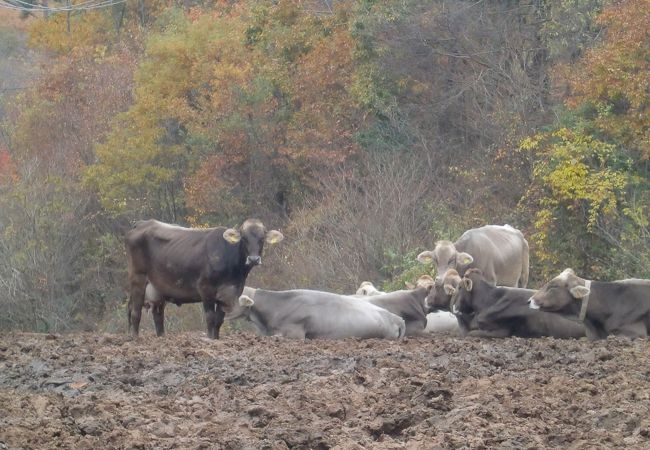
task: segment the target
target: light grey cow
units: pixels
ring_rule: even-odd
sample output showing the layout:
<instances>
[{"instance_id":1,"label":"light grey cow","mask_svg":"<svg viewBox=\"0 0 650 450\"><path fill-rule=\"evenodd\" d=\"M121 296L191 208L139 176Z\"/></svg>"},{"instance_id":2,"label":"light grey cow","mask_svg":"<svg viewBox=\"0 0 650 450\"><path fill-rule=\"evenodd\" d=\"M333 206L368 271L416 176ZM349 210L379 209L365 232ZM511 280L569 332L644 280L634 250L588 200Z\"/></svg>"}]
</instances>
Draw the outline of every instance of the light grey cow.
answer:
<instances>
[{"instance_id":1,"label":"light grey cow","mask_svg":"<svg viewBox=\"0 0 650 450\"><path fill-rule=\"evenodd\" d=\"M493 285L497 285L525 288L528 282L529 268L529 246L522 233L518 230L509 225L487 225L482 227L466 231L456 242L444 241L438 241L433 251L424 251L416 258L422 263L433 263L436 268L436 282L441 284L443 275L450 269L455 269L462 277L469 268L477 268L483 273L486 281Z\"/></svg>"},{"instance_id":2,"label":"light grey cow","mask_svg":"<svg viewBox=\"0 0 650 450\"><path fill-rule=\"evenodd\" d=\"M375 338L398 339L405 335L405 323L402 318L378 306L346 296L326 292L306 290L271 291L246 287L238 300L243 308L243 316L252 322L261 334L268 335L280 334L285 337L300 339L340 339L353 337L362 338Z\"/></svg>"}]
</instances>

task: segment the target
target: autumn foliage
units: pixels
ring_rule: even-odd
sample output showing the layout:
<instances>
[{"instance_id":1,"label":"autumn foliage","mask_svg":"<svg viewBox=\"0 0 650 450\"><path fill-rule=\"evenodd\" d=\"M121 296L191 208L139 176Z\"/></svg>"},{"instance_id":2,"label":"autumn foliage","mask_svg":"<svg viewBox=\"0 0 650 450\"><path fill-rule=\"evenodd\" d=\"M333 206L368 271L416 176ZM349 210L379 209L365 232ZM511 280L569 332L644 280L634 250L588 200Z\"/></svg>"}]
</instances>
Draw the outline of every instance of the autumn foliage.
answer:
<instances>
[{"instance_id":1,"label":"autumn foliage","mask_svg":"<svg viewBox=\"0 0 650 450\"><path fill-rule=\"evenodd\" d=\"M190 226L234 225L253 215L284 229L287 240L277 253L271 252L269 268L253 275L251 283L271 288L314 287L348 293L364 278L395 289L422 271L413 256L439 238L454 239L466 229L488 223L511 223L524 231L532 246L532 285L568 265L592 278L650 277L648 160L650 156L650 9L646 0L565 0L553 2L302 1L298 0L189 2L169 0L140 0L98 10L0 22L0 74L13 85L0 92L0 278L9 293L0 306L11 313L0 319L0 327L45 330L108 327L122 311L125 262L121 237L134 220L151 217Z\"/></svg>"}]
</instances>

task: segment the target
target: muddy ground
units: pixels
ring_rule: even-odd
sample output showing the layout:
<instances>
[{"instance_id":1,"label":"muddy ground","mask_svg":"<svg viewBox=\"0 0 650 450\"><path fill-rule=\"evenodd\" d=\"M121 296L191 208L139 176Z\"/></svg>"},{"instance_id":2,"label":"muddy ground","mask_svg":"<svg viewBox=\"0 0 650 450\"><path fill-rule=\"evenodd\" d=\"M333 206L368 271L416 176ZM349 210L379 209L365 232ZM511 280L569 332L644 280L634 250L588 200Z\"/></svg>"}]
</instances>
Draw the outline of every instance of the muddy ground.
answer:
<instances>
[{"instance_id":1,"label":"muddy ground","mask_svg":"<svg viewBox=\"0 0 650 450\"><path fill-rule=\"evenodd\" d=\"M0 449L39 448L107 449L112 448L168 449L173 448L264 449L308 448L319 449L544 448L650 448L650 344L647 340L563 341L548 339L461 339L451 336L432 336L395 342L375 340L316 341L298 342L276 337L258 337L249 333L232 334L218 341L209 341L199 332L170 334L162 339L148 334L133 342L125 335L91 334L48 335L0 334Z\"/></svg>"}]
</instances>

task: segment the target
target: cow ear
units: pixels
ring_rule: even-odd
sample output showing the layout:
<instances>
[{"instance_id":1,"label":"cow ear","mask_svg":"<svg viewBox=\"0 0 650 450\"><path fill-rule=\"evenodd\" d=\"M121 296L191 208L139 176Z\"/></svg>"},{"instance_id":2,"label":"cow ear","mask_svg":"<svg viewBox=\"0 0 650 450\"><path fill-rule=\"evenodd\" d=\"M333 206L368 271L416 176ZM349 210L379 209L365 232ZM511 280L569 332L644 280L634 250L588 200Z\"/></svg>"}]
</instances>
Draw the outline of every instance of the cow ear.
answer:
<instances>
[{"instance_id":1,"label":"cow ear","mask_svg":"<svg viewBox=\"0 0 650 450\"><path fill-rule=\"evenodd\" d=\"M570 292L573 297L577 299L581 299L586 296L590 293L590 289L586 288L587 287L580 285L578 285L571 288Z\"/></svg>"},{"instance_id":2,"label":"cow ear","mask_svg":"<svg viewBox=\"0 0 650 450\"><path fill-rule=\"evenodd\" d=\"M469 292L471 292L473 287L473 283L471 279L467 278L463 278L463 282L465 289Z\"/></svg>"},{"instance_id":3,"label":"cow ear","mask_svg":"<svg viewBox=\"0 0 650 450\"><path fill-rule=\"evenodd\" d=\"M224 239L231 244L235 244L239 242L241 238L240 232L232 228L228 228L228 229L224 231L223 236Z\"/></svg>"},{"instance_id":4,"label":"cow ear","mask_svg":"<svg viewBox=\"0 0 650 450\"><path fill-rule=\"evenodd\" d=\"M272 245L281 242L284 238L283 234L280 232L276 230L272 230L267 232L265 239L267 243Z\"/></svg>"},{"instance_id":5,"label":"cow ear","mask_svg":"<svg viewBox=\"0 0 650 450\"><path fill-rule=\"evenodd\" d=\"M417 259L420 263L425 264L429 264L433 262L434 260L434 255L432 251L424 251L417 256Z\"/></svg>"},{"instance_id":6,"label":"cow ear","mask_svg":"<svg viewBox=\"0 0 650 450\"><path fill-rule=\"evenodd\" d=\"M456 288L453 285L449 284L444 284L443 288L446 294L450 296L454 294L456 292Z\"/></svg>"},{"instance_id":7,"label":"cow ear","mask_svg":"<svg viewBox=\"0 0 650 450\"><path fill-rule=\"evenodd\" d=\"M240 306L245 307L250 307L254 305L254 300L248 296L246 295L241 295L239 298L239 302Z\"/></svg>"},{"instance_id":8,"label":"cow ear","mask_svg":"<svg viewBox=\"0 0 650 450\"><path fill-rule=\"evenodd\" d=\"M412 290L415 289L416 286L412 283L408 282L405 282L405 286L408 290Z\"/></svg>"},{"instance_id":9,"label":"cow ear","mask_svg":"<svg viewBox=\"0 0 650 450\"><path fill-rule=\"evenodd\" d=\"M457 260L462 266L466 266L472 263L473 262L473 258L470 254L463 252L457 254Z\"/></svg>"}]
</instances>

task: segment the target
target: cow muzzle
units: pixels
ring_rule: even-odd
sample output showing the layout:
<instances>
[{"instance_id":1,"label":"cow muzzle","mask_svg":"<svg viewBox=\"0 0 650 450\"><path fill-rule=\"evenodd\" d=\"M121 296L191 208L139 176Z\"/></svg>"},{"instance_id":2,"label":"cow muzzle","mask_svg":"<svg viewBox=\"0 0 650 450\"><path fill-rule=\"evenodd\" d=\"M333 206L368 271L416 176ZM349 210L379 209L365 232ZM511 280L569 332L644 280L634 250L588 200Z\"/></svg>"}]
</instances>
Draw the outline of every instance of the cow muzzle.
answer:
<instances>
[{"instance_id":1,"label":"cow muzzle","mask_svg":"<svg viewBox=\"0 0 650 450\"><path fill-rule=\"evenodd\" d=\"M249 265L254 266L263 264L262 263L261 256L247 256L246 264Z\"/></svg>"}]
</instances>

